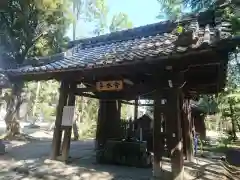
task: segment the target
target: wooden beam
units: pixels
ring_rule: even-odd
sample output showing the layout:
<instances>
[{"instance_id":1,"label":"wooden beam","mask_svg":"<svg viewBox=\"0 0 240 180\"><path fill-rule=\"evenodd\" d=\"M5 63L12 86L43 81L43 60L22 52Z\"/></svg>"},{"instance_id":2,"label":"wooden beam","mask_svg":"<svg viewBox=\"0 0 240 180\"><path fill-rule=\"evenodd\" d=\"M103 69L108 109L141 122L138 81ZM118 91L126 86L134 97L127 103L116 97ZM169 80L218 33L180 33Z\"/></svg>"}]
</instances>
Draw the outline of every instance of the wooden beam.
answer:
<instances>
[{"instance_id":1,"label":"wooden beam","mask_svg":"<svg viewBox=\"0 0 240 180\"><path fill-rule=\"evenodd\" d=\"M99 97L93 94L85 93L73 93L76 95L84 97L92 98L99 99Z\"/></svg>"},{"instance_id":2,"label":"wooden beam","mask_svg":"<svg viewBox=\"0 0 240 180\"><path fill-rule=\"evenodd\" d=\"M129 105L134 105L136 104L128 101L126 101L122 100L121 103ZM153 104L146 104L142 103L144 104L139 103L136 105L141 106L148 106L152 107L155 105Z\"/></svg>"},{"instance_id":3,"label":"wooden beam","mask_svg":"<svg viewBox=\"0 0 240 180\"><path fill-rule=\"evenodd\" d=\"M169 85L168 80L171 79L174 85L175 84L179 84L178 79L178 73L177 76L174 72L168 73L170 72L165 72L164 79L163 76L156 75L158 76L153 76L148 79L145 79L142 83L142 81L137 84L132 85L124 84L123 90L119 91L97 91L95 87L80 88L72 89L70 90L72 91L77 95L85 95L85 94L82 93L90 92L94 93L98 99L121 100L121 99L134 100L140 96L144 96L152 93L159 87L163 89L165 88L169 88ZM91 82L92 85L95 82ZM90 95L86 95L87 96L92 96Z\"/></svg>"},{"instance_id":4,"label":"wooden beam","mask_svg":"<svg viewBox=\"0 0 240 180\"><path fill-rule=\"evenodd\" d=\"M52 144L52 153L51 158L55 161L60 154L60 151L62 135L61 125L62 121L62 115L63 109L67 102L67 94L68 84L62 80L59 92L59 101L58 103L56 116L54 132Z\"/></svg>"},{"instance_id":5,"label":"wooden beam","mask_svg":"<svg viewBox=\"0 0 240 180\"><path fill-rule=\"evenodd\" d=\"M62 148L62 157L61 161L62 159L65 163L68 159L69 153L71 140L72 126L67 126L69 127L64 127L64 136ZM68 101L67 105L70 106L75 106L75 95L73 93L69 93L68 100ZM70 87L72 88L76 87L76 84L71 84Z\"/></svg>"},{"instance_id":6,"label":"wooden beam","mask_svg":"<svg viewBox=\"0 0 240 180\"><path fill-rule=\"evenodd\" d=\"M78 94L90 92L96 92L97 91L95 87L93 87L79 88L75 87L77 88L72 87L74 88L69 89L69 93L72 92L75 94Z\"/></svg>"}]
</instances>

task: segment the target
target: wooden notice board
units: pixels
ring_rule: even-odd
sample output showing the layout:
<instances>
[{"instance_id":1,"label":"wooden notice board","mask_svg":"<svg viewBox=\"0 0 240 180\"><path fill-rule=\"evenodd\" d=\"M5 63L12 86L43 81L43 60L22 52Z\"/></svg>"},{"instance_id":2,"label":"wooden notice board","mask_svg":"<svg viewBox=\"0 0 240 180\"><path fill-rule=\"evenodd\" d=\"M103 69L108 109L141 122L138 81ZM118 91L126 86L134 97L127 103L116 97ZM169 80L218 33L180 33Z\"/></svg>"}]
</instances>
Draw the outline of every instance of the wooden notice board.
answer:
<instances>
[{"instance_id":1,"label":"wooden notice board","mask_svg":"<svg viewBox=\"0 0 240 180\"><path fill-rule=\"evenodd\" d=\"M62 126L71 126L73 125L74 115L75 110L75 106L64 106L63 110L62 121Z\"/></svg>"},{"instance_id":2,"label":"wooden notice board","mask_svg":"<svg viewBox=\"0 0 240 180\"><path fill-rule=\"evenodd\" d=\"M123 88L123 81L119 80L115 80L113 81L101 81L96 83L96 87L97 91L121 91Z\"/></svg>"}]
</instances>

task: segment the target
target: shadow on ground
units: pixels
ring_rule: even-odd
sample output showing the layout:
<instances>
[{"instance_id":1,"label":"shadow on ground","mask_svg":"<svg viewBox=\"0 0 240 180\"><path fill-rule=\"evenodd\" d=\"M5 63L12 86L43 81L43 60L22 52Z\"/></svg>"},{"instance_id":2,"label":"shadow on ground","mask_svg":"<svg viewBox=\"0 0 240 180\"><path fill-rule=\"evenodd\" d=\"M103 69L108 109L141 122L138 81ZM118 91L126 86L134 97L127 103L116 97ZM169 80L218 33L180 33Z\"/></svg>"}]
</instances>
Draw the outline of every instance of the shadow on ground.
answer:
<instances>
[{"instance_id":1,"label":"shadow on ground","mask_svg":"<svg viewBox=\"0 0 240 180\"><path fill-rule=\"evenodd\" d=\"M9 179L10 180L17 176L22 177L18 179L26 177L34 179L50 179L52 180L57 179L76 180L80 179L85 180L102 180L100 179L108 180L113 179L130 180L144 180L151 179L152 175L152 171L151 168L139 168L120 166L97 164L95 161L94 140L89 140L85 141L76 141L71 143L70 156L70 163L66 164L59 162L48 160L51 147L51 141L36 141L19 145L9 149L5 157L0 164L0 180ZM185 162L185 179L188 180L201 179L205 180L220 179L225 179L225 171L220 161L215 159L198 157L194 163ZM169 159L164 159L163 170L165 177L170 177L170 164Z\"/></svg>"},{"instance_id":2,"label":"shadow on ground","mask_svg":"<svg viewBox=\"0 0 240 180\"><path fill-rule=\"evenodd\" d=\"M51 132L39 133L39 128L28 130L28 134L34 134L33 140L27 141L17 141L5 142L7 146L7 151L6 155L0 157L0 179L3 180L22 179L26 177L30 179L47 179L52 180L57 179L76 180L80 179L85 180L108 180L113 179L130 180L146 180L152 178L152 168L139 168L120 166L97 164L95 161L94 140L78 141L74 141L71 143L70 154L70 163L66 164L59 162L48 160L51 150L51 140L52 134L47 134ZM205 157L197 157L194 162L184 162L185 174L185 180L195 180L200 179L205 180L220 179L233 179L240 176L238 171L235 171L235 176L229 176L226 178L226 168L231 169L219 160L222 155L215 152L213 153L207 153ZM166 178L164 179L170 179L170 171L171 171L169 159L164 159L163 166L163 171Z\"/></svg>"}]
</instances>

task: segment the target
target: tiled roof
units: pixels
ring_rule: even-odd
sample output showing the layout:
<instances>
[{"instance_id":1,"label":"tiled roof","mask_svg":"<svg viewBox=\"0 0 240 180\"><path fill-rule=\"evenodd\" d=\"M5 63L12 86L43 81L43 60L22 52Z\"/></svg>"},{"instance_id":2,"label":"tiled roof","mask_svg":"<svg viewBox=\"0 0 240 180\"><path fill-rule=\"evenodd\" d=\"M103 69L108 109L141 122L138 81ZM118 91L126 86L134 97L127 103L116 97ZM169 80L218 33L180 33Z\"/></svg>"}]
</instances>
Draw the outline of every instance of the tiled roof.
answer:
<instances>
[{"instance_id":1,"label":"tiled roof","mask_svg":"<svg viewBox=\"0 0 240 180\"><path fill-rule=\"evenodd\" d=\"M202 16L194 16L196 17L191 17L180 22L175 22L167 21L127 30L113 33L106 35L76 41L71 45L75 46L66 52L51 57L47 57L48 63L44 63L40 65L31 66L31 65L22 67L17 69L9 69L7 73L22 74L31 74L49 72L69 71L82 70L89 68L103 67L137 61L145 60L149 57L156 57L160 59L165 59L172 56L185 54L191 52L195 52L204 49L208 49L216 46L222 41L231 39L231 24L215 17L211 18L201 19ZM183 27L183 32L179 34L177 31L178 26Z\"/></svg>"}]
</instances>

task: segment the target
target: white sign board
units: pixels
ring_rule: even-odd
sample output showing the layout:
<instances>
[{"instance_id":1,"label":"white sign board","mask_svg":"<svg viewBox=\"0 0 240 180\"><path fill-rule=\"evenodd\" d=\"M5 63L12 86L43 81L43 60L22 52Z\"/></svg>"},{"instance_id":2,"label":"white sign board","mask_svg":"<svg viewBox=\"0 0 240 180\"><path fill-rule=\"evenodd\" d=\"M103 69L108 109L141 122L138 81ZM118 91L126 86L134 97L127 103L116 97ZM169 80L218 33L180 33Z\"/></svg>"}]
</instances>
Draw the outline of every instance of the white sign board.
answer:
<instances>
[{"instance_id":1,"label":"white sign board","mask_svg":"<svg viewBox=\"0 0 240 180\"><path fill-rule=\"evenodd\" d=\"M62 121L62 126L71 126L73 125L74 115L75 110L75 106L64 106L63 110Z\"/></svg>"}]
</instances>

